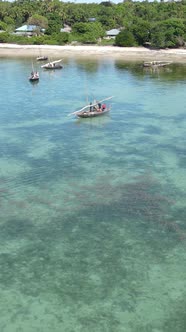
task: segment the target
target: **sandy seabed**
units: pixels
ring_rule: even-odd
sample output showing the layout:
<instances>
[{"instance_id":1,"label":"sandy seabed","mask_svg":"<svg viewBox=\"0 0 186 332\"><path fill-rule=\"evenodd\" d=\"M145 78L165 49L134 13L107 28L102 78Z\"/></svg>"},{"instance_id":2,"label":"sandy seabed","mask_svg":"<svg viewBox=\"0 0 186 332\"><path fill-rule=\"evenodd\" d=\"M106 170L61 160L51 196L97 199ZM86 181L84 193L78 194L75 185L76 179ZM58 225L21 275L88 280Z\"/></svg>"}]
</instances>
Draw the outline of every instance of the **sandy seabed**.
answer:
<instances>
[{"instance_id":1,"label":"sandy seabed","mask_svg":"<svg viewBox=\"0 0 186 332\"><path fill-rule=\"evenodd\" d=\"M126 47L104 46L98 46L94 45L86 46L84 45L80 46L64 45L66 46L44 45L26 45L8 44L0 43L0 57L27 57L25 56L32 57L42 56L45 55L53 58L62 57L102 57L120 59L128 61L145 61L149 60L170 61L177 62L186 63L186 49L176 49L156 50L152 50L142 47Z\"/></svg>"}]
</instances>

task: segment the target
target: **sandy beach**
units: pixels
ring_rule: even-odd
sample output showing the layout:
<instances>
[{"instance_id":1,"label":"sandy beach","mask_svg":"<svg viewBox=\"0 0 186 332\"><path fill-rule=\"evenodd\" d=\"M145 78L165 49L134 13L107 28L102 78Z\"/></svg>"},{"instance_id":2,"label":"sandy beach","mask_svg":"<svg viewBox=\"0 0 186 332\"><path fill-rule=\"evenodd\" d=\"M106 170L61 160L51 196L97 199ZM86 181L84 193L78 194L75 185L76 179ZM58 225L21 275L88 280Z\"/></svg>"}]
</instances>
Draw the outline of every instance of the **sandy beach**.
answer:
<instances>
[{"instance_id":1,"label":"sandy beach","mask_svg":"<svg viewBox=\"0 0 186 332\"><path fill-rule=\"evenodd\" d=\"M26 45L6 44L0 43L0 57L36 57L40 55L46 55L53 58L78 57L104 57L111 58L120 59L128 61L133 61L162 60L171 61L179 63L186 63L186 49L176 49L156 50L152 50L142 47L124 47L126 48L111 46L100 46L94 45L86 46L84 45L80 46L64 45L66 46L44 45Z\"/></svg>"}]
</instances>

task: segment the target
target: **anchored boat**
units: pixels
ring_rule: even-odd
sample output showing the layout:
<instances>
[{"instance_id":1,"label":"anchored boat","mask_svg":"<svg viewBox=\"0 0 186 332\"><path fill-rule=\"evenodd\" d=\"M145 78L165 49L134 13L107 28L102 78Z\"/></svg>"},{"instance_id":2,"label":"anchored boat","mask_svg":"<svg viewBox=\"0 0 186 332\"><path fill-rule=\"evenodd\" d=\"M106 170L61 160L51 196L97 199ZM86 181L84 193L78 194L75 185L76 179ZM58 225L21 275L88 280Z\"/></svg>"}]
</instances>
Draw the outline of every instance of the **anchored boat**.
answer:
<instances>
[{"instance_id":1,"label":"anchored boat","mask_svg":"<svg viewBox=\"0 0 186 332\"><path fill-rule=\"evenodd\" d=\"M143 63L143 67L163 67L171 64L173 62L169 61L148 61L150 62L145 62Z\"/></svg>"},{"instance_id":2,"label":"anchored boat","mask_svg":"<svg viewBox=\"0 0 186 332\"><path fill-rule=\"evenodd\" d=\"M48 57L46 56L39 56L35 59L38 61L44 61L48 60Z\"/></svg>"},{"instance_id":3,"label":"anchored boat","mask_svg":"<svg viewBox=\"0 0 186 332\"><path fill-rule=\"evenodd\" d=\"M62 59L60 59L55 61L49 62L41 66L41 68L48 69L62 69L63 67L61 63Z\"/></svg>"},{"instance_id":4,"label":"anchored boat","mask_svg":"<svg viewBox=\"0 0 186 332\"><path fill-rule=\"evenodd\" d=\"M39 81L39 73L37 72L32 71L30 77L29 75L29 80L30 82L34 82Z\"/></svg>"}]
</instances>

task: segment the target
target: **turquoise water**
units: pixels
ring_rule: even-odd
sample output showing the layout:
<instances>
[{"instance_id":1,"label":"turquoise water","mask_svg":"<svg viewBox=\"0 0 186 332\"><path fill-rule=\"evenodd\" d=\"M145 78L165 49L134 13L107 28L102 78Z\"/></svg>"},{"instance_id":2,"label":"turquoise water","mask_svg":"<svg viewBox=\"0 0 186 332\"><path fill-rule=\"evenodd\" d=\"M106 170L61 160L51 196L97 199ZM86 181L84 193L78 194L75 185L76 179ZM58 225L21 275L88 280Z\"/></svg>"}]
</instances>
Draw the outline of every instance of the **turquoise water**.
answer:
<instances>
[{"instance_id":1,"label":"turquoise water","mask_svg":"<svg viewBox=\"0 0 186 332\"><path fill-rule=\"evenodd\" d=\"M0 206L1 210L0 231L0 332L7 332L184 332L186 328L185 310L186 306L186 161L186 101L185 97L186 75L186 65L175 65L153 71L143 69L140 63L129 63L106 60L65 59L63 70L48 72L36 66L40 73L39 84L32 84L28 81L33 59L1 59L0 63L0 147ZM95 119L80 119L67 115L85 105L87 93L91 99L101 99L113 95L111 114Z\"/></svg>"}]
</instances>

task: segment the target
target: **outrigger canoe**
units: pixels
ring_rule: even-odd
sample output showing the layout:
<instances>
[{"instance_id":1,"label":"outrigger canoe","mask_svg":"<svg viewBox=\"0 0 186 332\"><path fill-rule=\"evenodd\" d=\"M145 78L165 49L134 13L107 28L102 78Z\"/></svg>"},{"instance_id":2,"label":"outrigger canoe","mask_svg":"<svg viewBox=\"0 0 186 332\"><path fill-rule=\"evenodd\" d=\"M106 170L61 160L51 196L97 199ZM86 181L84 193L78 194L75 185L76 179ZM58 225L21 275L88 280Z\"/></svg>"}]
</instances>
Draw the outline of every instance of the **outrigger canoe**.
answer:
<instances>
[{"instance_id":1,"label":"outrigger canoe","mask_svg":"<svg viewBox=\"0 0 186 332\"><path fill-rule=\"evenodd\" d=\"M99 111L82 111L77 113L76 115L80 118L88 118L100 116L106 114L104 113L108 113L110 110L110 108L106 108L106 109Z\"/></svg>"},{"instance_id":2,"label":"outrigger canoe","mask_svg":"<svg viewBox=\"0 0 186 332\"><path fill-rule=\"evenodd\" d=\"M41 68L48 69L53 69L51 70L56 69L62 69L63 67L61 63L62 59L54 61L53 61L45 64L41 66Z\"/></svg>"},{"instance_id":3,"label":"outrigger canoe","mask_svg":"<svg viewBox=\"0 0 186 332\"><path fill-rule=\"evenodd\" d=\"M148 61L150 62L145 62L143 63L143 67L162 67L170 65L172 62L170 61Z\"/></svg>"},{"instance_id":4,"label":"outrigger canoe","mask_svg":"<svg viewBox=\"0 0 186 332\"><path fill-rule=\"evenodd\" d=\"M38 56L36 60L39 61L44 61L48 60L48 57L46 56Z\"/></svg>"},{"instance_id":5,"label":"outrigger canoe","mask_svg":"<svg viewBox=\"0 0 186 332\"><path fill-rule=\"evenodd\" d=\"M99 116L103 115L107 113L111 110L111 106L107 106L106 104L100 104L103 102L112 98L114 97L112 96L107 98L106 98L100 101L97 101L94 103L93 104L91 103L85 106L79 110L69 114L70 115L75 115L80 118L90 118Z\"/></svg>"}]
</instances>

